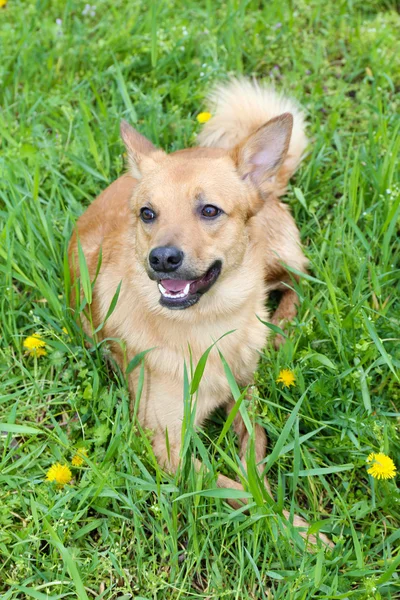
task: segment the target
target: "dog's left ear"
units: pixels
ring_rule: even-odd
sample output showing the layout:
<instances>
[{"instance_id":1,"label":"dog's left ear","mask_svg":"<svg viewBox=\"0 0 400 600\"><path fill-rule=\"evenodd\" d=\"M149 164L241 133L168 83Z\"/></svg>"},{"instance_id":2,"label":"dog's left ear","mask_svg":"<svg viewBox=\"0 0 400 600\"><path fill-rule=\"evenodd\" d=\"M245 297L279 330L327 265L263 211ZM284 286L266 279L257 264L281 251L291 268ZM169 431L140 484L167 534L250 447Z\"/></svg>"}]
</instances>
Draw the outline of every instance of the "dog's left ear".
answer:
<instances>
[{"instance_id":1,"label":"dog's left ear","mask_svg":"<svg viewBox=\"0 0 400 600\"><path fill-rule=\"evenodd\" d=\"M248 179L262 192L268 192L268 181L277 174L287 154L291 136L293 124L293 116L289 113L285 113L269 121L233 150L232 157L236 164L239 173L242 179Z\"/></svg>"},{"instance_id":2,"label":"dog's left ear","mask_svg":"<svg viewBox=\"0 0 400 600\"><path fill-rule=\"evenodd\" d=\"M165 156L164 152L158 149L144 136L137 131L123 119L120 125L120 130L122 139L127 149L129 164L132 176L137 179L141 179L144 173L148 172L156 166L157 160Z\"/></svg>"}]
</instances>

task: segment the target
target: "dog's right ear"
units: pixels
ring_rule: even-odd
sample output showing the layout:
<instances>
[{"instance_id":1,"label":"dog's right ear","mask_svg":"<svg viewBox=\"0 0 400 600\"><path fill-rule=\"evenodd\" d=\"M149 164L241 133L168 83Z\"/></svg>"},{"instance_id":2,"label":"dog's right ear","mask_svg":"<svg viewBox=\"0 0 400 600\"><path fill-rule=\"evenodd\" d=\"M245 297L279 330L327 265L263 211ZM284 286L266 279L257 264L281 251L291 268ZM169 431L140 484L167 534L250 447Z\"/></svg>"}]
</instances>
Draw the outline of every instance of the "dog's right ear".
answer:
<instances>
[{"instance_id":1,"label":"dog's right ear","mask_svg":"<svg viewBox=\"0 0 400 600\"><path fill-rule=\"evenodd\" d=\"M127 150L130 169L132 176L137 179L141 179L143 174L153 169L156 165L157 160L165 155L162 151L158 149L144 136L138 132L124 120L122 120L120 126L120 133Z\"/></svg>"}]
</instances>

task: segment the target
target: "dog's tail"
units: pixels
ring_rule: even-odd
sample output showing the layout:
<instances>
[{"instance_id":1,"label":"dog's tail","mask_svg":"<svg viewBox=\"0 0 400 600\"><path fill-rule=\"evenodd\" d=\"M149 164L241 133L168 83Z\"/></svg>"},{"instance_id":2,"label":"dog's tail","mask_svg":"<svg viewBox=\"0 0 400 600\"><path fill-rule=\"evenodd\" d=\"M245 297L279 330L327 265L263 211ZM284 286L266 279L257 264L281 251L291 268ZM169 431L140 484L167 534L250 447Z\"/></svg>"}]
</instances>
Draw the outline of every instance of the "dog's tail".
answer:
<instances>
[{"instance_id":1,"label":"dog's tail","mask_svg":"<svg viewBox=\"0 0 400 600\"><path fill-rule=\"evenodd\" d=\"M308 142L305 132L305 121L303 112L294 100L281 95L271 87L244 78L232 80L228 83L218 85L211 93L209 97L210 109L213 113L211 118L206 124L197 139L198 146L232 149L246 139L264 124L273 118L288 112L293 115L293 128L289 147L287 155L275 178L274 192L278 195L282 195L290 178L294 173L302 160Z\"/></svg>"}]
</instances>

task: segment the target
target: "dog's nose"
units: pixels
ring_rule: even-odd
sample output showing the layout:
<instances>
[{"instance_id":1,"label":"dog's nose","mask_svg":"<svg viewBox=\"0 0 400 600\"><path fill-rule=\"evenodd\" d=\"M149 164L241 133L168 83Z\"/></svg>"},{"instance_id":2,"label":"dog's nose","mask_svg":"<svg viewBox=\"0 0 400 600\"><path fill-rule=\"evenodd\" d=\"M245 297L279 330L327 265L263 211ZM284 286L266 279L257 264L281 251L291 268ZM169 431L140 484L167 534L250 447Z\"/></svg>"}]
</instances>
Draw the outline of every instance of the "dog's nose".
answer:
<instances>
[{"instance_id":1,"label":"dog's nose","mask_svg":"<svg viewBox=\"0 0 400 600\"><path fill-rule=\"evenodd\" d=\"M164 246L155 248L149 253L149 262L154 271L159 272L171 272L177 270L182 263L184 255L182 251L173 246Z\"/></svg>"}]
</instances>

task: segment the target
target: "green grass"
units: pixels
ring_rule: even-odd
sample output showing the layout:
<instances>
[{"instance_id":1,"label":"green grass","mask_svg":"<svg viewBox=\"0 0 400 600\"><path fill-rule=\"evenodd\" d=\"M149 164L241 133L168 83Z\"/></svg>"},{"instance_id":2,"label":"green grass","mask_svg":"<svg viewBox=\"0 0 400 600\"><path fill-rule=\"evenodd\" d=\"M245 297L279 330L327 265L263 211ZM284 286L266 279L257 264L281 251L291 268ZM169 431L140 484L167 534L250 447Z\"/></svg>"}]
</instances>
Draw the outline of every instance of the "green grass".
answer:
<instances>
[{"instance_id":1,"label":"green grass","mask_svg":"<svg viewBox=\"0 0 400 600\"><path fill-rule=\"evenodd\" d=\"M383 450L400 466L399 422L400 383L399 229L400 185L396 168L399 151L399 21L395 2L372 0L237 1L96 2L95 15L83 14L85 1L11 0L0 12L0 224L1 287L0 306L0 590L4 599L49 598L223 599L399 598L400 494L395 481L373 481L365 472L368 453ZM314 279L303 279L299 289L303 301L298 316L289 328L289 340L278 353L266 346L256 377L259 398L256 418L265 426L269 439L269 476L277 503L265 503L253 468L249 473L250 512L234 511L226 504L227 491L213 492L216 471L238 473L234 434L223 430L223 417L217 414L203 435L193 431L189 406L184 425L185 452L181 473L171 478L156 465L147 434L129 421L129 400L123 375L112 373L97 349L86 349L66 304L65 250L74 222L94 197L123 171L123 149L117 132L122 117L169 151L192 144L199 127L195 119L210 85L232 73L255 74L296 96L309 113L310 153L286 196L300 229ZM297 534L282 526L282 506L306 517L316 531L321 525L335 543L334 550L307 552ZM47 470L55 461L70 461L76 447L83 444L89 450L87 465L74 469L74 483L60 491L44 481ZM23 339L38 331L47 341L47 356L37 360L24 356ZM274 382L281 368L294 369L297 386L286 391ZM195 448L211 470L195 476L189 457Z\"/></svg>"}]
</instances>

